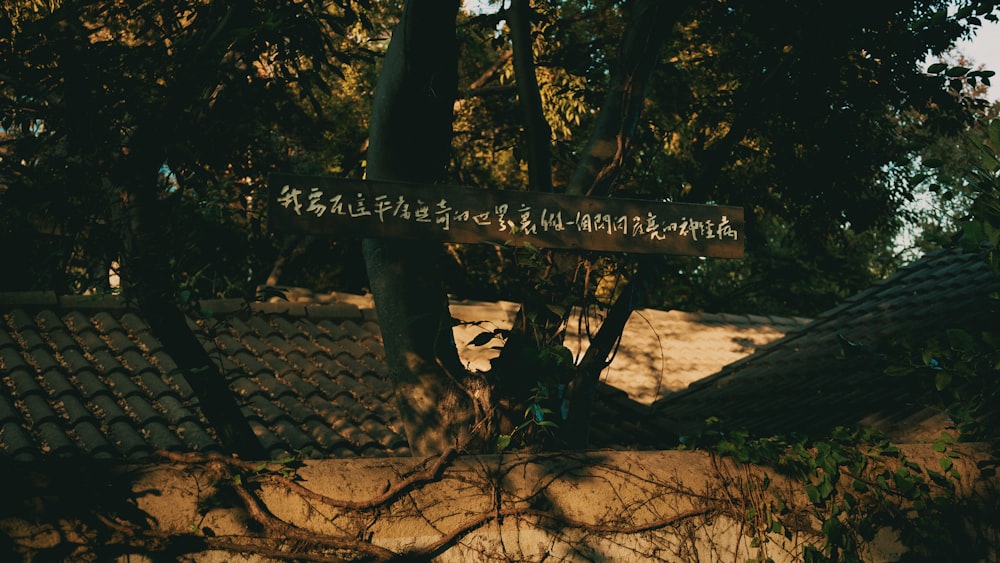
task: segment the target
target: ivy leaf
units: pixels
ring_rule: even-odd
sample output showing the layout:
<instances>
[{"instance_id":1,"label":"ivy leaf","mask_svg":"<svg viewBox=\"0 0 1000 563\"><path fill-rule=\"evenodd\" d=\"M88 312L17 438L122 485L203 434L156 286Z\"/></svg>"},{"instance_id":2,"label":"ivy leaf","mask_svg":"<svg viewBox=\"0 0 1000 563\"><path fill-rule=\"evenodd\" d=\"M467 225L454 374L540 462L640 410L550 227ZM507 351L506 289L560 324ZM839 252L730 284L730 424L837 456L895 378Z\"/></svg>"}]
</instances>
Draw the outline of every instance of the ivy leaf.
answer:
<instances>
[{"instance_id":1,"label":"ivy leaf","mask_svg":"<svg viewBox=\"0 0 1000 563\"><path fill-rule=\"evenodd\" d=\"M942 457L939 461L940 466L943 471L947 472L951 470L953 466L953 460L947 457Z\"/></svg>"},{"instance_id":2,"label":"ivy leaf","mask_svg":"<svg viewBox=\"0 0 1000 563\"><path fill-rule=\"evenodd\" d=\"M942 391L950 385L952 381L952 376L949 372L945 371L938 371L935 377L935 387L937 391Z\"/></svg>"},{"instance_id":3,"label":"ivy leaf","mask_svg":"<svg viewBox=\"0 0 1000 563\"><path fill-rule=\"evenodd\" d=\"M824 479L817 488L817 490L822 499L826 499L833 493L834 487L832 483L829 479Z\"/></svg>"},{"instance_id":4,"label":"ivy leaf","mask_svg":"<svg viewBox=\"0 0 1000 563\"><path fill-rule=\"evenodd\" d=\"M502 451L506 450L510 446L511 440L511 435L500 435L497 439L497 450Z\"/></svg>"},{"instance_id":5,"label":"ivy leaf","mask_svg":"<svg viewBox=\"0 0 1000 563\"><path fill-rule=\"evenodd\" d=\"M805 491L810 501L814 504L821 504L822 500L819 489L815 485L810 484L805 487Z\"/></svg>"},{"instance_id":6,"label":"ivy leaf","mask_svg":"<svg viewBox=\"0 0 1000 563\"><path fill-rule=\"evenodd\" d=\"M972 336L966 331L958 329L952 329L947 331L947 333L952 350L963 352L968 352L973 350L975 346Z\"/></svg>"}]
</instances>

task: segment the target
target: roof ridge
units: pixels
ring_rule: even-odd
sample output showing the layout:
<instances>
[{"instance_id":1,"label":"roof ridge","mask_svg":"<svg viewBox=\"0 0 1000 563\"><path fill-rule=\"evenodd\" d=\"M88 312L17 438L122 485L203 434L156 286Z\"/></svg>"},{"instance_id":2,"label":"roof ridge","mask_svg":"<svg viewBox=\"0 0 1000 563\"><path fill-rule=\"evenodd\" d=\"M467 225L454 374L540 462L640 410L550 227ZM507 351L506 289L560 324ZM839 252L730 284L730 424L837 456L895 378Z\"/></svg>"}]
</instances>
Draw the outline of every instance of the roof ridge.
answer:
<instances>
[{"instance_id":1,"label":"roof ridge","mask_svg":"<svg viewBox=\"0 0 1000 563\"><path fill-rule=\"evenodd\" d=\"M327 303L315 302L303 303L283 301L279 302L266 302L252 301L242 298L214 298L199 301L200 309L214 316L222 316L250 312L268 314L285 314L310 318L318 320L356 320L363 321L375 319L375 312L373 308L362 307L356 304L337 302ZM11 308L104 311L118 313L138 310L134 302L118 294L68 295L58 295L55 291L47 290L0 292L0 307Z\"/></svg>"},{"instance_id":2,"label":"roof ridge","mask_svg":"<svg viewBox=\"0 0 1000 563\"><path fill-rule=\"evenodd\" d=\"M728 377L739 371L744 364L751 362L759 362L761 357L765 357L775 350L781 350L790 342L809 335L818 326L835 321L842 312L868 299L872 294L882 290L886 284L897 285L900 280L930 267L940 260L949 256L963 254L960 249L940 249L931 252L917 260L898 269L895 273L875 282L864 290L847 298L838 305L820 314L800 328L760 347L756 352L724 366L721 370L694 383L688 387L661 399L657 403L673 401L689 393Z\"/></svg>"},{"instance_id":3,"label":"roof ridge","mask_svg":"<svg viewBox=\"0 0 1000 563\"><path fill-rule=\"evenodd\" d=\"M813 324L820 324L830 318L838 316L844 310L869 299L871 295L883 290L886 285L897 286L903 280L936 264L943 259L968 254L983 254L977 251L968 253L958 248L944 248L930 251L922 257L897 269L893 274L874 282L867 288L847 298L838 305L817 315Z\"/></svg>"}]
</instances>

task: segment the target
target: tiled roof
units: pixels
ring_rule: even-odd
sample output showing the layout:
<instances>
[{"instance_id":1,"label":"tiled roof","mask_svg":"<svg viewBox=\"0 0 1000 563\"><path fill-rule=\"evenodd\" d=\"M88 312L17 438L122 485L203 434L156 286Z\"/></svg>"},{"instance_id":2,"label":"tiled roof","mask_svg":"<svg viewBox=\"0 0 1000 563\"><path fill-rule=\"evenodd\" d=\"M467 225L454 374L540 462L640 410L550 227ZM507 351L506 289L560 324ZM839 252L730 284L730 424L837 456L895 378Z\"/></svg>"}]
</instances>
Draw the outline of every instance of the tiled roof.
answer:
<instances>
[{"instance_id":1,"label":"tiled roof","mask_svg":"<svg viewBox=\"0 0 1000 563\"><path fill-rule=\"evenodd\" d=\"M894 337L952 323L983 321L991 314L989 294L1000 289L997 279L980 256L945 251L916 263L801 328L802 319L641 311L634 315L595 406L592 442L598 446L663 446L675 435L696 431L709 415L762 433L821 432L837 424L878 426L905 440L934 425L934 418L919 406L908 385L882 375L884 343ZM0 295L0 456L30 460L51 455L140 460L158 449L213 452L222 451L184 376L137 312L115 298L64 297L40 292ZM368 297L333 296L319 303L218 301L203 304L214 313L190 324L225 373L251 426L272 457L310 448L316 457L405 455L409 452L392 399L378 327ZM508 327L515 308L512 304L457 303L452 309L456 317ZM488 367L489 347L462 346L489 325L465 325L455 332L465 360L475 367ZM761 350L684 389L684 384L760 346ZM650 408L643 404L670 392Z\"/></svg>"},{"instance_id":2,"label":"tiled roof","mask_svg":"<svg viewBox=\"0 0 1000 563\"><path fill-rule=\"evenodd\" d=\"M127 459L145 458L158 449L213 452L222 451L185 377L139 315L115 298L57 297L45 293L0 295L0 455L26 460L51 455ZM371 313L352 305L248 304L241 301L217 301L204 304L216 314L191 324L207 349L223 368L247 418L266 450L274 457L311 448L316 456L337 457L409 454L392 401L379 333Z\"/></svg>"},{"instance_id":3,"label":"tiled roof","mask_svg":"<svg viewBox=\"0 0 1000 563\"><path fill-rule=\"evenodd\" d=\"M941 251L922 259L818 317L811 324L675 394L655 404L657 423L681 435L699 431L707 417L716 416L737 427L743 427L760 434L823 433L838 425L880 428L898 441L913 441L935 437L947 423L942 415L923 407L912 382L884 375L893 340L950 327L991 326L991 316L995 323L997 301L989 296L1000 289L1000 280L980 254L965 254L955 251Z\"/></svg>"},{"instance_id":4,"label":"tiled roof","mask_svg":"<svg viewBox=\"0 0 1000 563\"><path fill-rule=\"evenodd\" d=\"M57 297L50 292L0 294L0 455L26 460L51 455L140 460L157 450L220 452L221 447L184 376L137 312L115 297ZM309 448L315 457L407 455L409 451L388 383L383 350L370 296L335 294L314 296L300 290L287 290L291 302L249 303L234 299L202 303L212 314L189 323L223 371L251 426L272 458ZM646 311L636 313L605 384L600 385L592 435L595 446L638 445L655 448L666 435L663 428L642 419L657 392L671 391L718 369L726 362L802 323L798 320ZM518 307L512 303L455 302L451 310L457 318L470 322L455 328L462 358L473 369L487 369L496 349L467 345L480 331L509 327ZM568 345L578 347L579 331L572 327Z\"/></svg>"}]
</instances>

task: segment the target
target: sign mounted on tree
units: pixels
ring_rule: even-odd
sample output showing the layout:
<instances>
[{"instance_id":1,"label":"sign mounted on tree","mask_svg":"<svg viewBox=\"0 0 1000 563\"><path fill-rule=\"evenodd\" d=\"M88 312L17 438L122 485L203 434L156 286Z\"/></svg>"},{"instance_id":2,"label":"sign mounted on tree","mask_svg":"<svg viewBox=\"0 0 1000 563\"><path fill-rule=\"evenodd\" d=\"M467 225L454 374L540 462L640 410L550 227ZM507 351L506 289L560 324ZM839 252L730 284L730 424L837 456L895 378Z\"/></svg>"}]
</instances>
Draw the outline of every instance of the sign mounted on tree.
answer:
<instances>
[{"instance_id":1,"label":"sign mounted on tree","mask_svg":"<svg viewBox=\"0 0 1000 563\"><path fill-rule=\"evenodd\" d=\"M391 183L319 177L273 174L269 180L269 228L276 232L291 232L351 238L404 238L429 239L460 243L492 243L505 245L602 251L735 258L743 257L744 215L741 207L669 203L617 198L593 198L534 192L487 190L432 184Z\"/></svg>"}]
</instances>

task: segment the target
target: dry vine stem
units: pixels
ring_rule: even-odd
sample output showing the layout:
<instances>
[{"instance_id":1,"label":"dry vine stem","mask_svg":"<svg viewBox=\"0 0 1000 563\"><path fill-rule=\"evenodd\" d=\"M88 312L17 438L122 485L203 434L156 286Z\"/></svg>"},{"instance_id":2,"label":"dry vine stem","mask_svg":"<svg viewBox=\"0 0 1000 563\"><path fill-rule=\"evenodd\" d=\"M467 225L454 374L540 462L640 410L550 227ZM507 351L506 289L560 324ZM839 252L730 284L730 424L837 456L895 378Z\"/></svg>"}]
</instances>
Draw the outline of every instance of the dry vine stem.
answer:
<instances>
[{"instance_id":1,"label":"dry vine stem","mask_svg":"<svg viewBox=\"0 0 1000 563\"><path fill-rule=\"evenodd\" d=\"M708 502L640 523L624 521L611 523L588 522L538 506L536 502L555 481L575 470L567 467L548 475L524 498L498 497L492 509L478 513L469 513L465 519L438 531L440 536L430 544L407 548L400 552L373 544L364 532L339 535L319 532L294 524L276 515L261 498L258 490L246 480L251 476L256 483L268 483L281 488L310 504L320 504L340 510L344 514L389 508L403 497L431 483L440 482L457 452L451 449L424 462L424 468L410 473L371 498L356 501L330 498L290 478L265 470L266 466L281 467L280 461L263 464L217 455L161 452L163 458L182 464L200 466L215 473L230 486L249 518L265 530L265 538L249 536L205 537L202 543L209 548L265 554L257 547L268 547L266 555L276 559L294 559L329 562L333 551L347 557L378 561L396 560L400 558L424 560L440 556L471 533L493 523L501 525L505 517L550 522L553 529L573 529L594 535L631 535L643 533L725 513L727 509L714 499L701 498ZM501 475L533 462L524 458L512 466L488 472L486 479L495 486L505 478ZM282 550L262 544L268 536L301 544ZM646 476L632 475L640 481L655 487L663 486ZM623 473L617 467L614 473Z\"/></svg>"},{"instance_id":2,"label":"dry vine stem","mask_svg":"<svg viewBox=\"0 0 1000 563\"><path fill-rule=\"evenodd\" d=\"M296 482L281 475L269 474L263 476L266 480L283 486L309 500L320 502L334 508L353 510L366 510L386 505L407 491L417 487L418 485L439 480L449 462L457 455L456 448L449 448L439 456L429 469L416 472L388 488L381 495L362 501L338 500L314 492ZM181 454L170 452L158 452L160 456L175 462L194 464L204 463L209 460L246 471L257 472L261 467L261 463L252 463L222 456L202 456L192 453ZM281 465L275 461L266 465Z\"/></svg>"}]
</instances>

